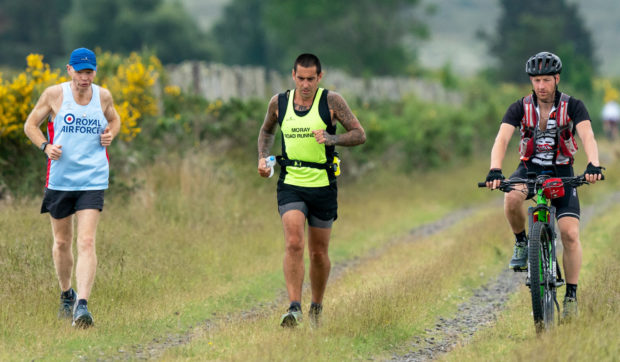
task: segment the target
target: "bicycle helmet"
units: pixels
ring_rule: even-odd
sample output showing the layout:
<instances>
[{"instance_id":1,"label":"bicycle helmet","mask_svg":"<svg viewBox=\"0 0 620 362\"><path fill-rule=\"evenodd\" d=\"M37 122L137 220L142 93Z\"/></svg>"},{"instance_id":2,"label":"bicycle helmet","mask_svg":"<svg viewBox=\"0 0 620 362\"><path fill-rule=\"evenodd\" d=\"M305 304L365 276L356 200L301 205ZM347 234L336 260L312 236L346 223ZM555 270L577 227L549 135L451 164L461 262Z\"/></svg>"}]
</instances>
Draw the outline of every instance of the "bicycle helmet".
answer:
<instances>
[{"instance_id":1,"label":"bicycle helmet","mask_svg":"<svg viewBox=\"0 0 620 362\"><path fill-rule=\"evenodd\" d=\"M547 52L541 52L529 58L526 64L525 70L527 74L531 76L548 75L560 74L562 69L562 63L559 57L553 53Z\"/></svg>"}]
</instances>

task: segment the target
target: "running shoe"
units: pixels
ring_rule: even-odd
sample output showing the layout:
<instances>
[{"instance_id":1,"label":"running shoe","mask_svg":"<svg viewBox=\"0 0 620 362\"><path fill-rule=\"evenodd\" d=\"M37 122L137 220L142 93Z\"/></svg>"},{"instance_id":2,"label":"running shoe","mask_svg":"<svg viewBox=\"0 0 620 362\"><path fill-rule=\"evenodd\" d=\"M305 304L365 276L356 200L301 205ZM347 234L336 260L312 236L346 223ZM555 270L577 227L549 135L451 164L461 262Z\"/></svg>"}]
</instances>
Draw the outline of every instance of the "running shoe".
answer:
<instances>
[{"instance_id":1,"label":"running shoe","mask_svg":"<svg viewBox=\"0 0 620 362\"><path fill-rule=\"evenodd\" d=\"M317 328L318 326L319 328L322 311L322 304L319 304L311 303L311 305L308 313L311 326Z\"/></svg>"},{"instance_id":2,"label":"running shoe","mask_svg":"<svg viewBox=\"0 0 620 362\"><path fill-rule=\"evenodd\" d=\"M578 315L578 306L576 297L565 297L563 301L562 321L567 322L577 317Z\"/></svg>"},{"instance_id":3,"label":"running shoe","mask_svg":"<svg viewBox=\"0 0 620 362\"><path fill-rule=\"evenodd\" d=\"M73 316L73 311L74 307L77 302L77 293L71 287L67 293L61 293L60 300L60 304L58 312L58 319L71 319ZM68 293L68 296L64 295Z\"/></svg>"},{"instance_id":4,"label":"running shoe","mask_svg":"<svg viewBox=\"0 0 620 362\"><path fill-rule=\"evenodd\" d=\"M514 253L511 260L510 259L509 268L517 270L523 270L527 269L528 247L526 242L516 242L514 248Z\"/></svg>"},{"instance_id":5,"label":"running shoe","mask_svg":"<svg viewBox=\"0 0 620 362\"><path fill-rule=\"evenodd\" d=\"M79 328L87 328L93 325L93 319L92 314L87 310L87 305L83 304L78 304L75 308L73 315L73 321L72 326Z\"/></svg>"},{"instance_id":6,"label":"running shoe","mask_svg":"<svg viewBox=\"0 0 620 362\"><path fill-rule=\"evenodd\" d=\"M280 321L280 325L283 327L293 328L301 324L302 318L302 314L301 310L293 309L288 308L290 309L286 312L288 313L283 314Z\"/></svg>"}]
</instances>

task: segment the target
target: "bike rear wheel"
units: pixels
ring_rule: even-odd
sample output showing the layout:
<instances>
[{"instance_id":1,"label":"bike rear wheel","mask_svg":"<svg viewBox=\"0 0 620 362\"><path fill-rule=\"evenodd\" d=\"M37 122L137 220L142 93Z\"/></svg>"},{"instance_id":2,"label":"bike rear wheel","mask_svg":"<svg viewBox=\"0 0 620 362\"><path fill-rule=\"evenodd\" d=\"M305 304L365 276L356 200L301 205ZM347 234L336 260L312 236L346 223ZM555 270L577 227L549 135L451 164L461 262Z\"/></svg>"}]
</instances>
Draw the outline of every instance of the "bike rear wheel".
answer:
<instances>
[{"instance_id":1,"label":"bike rear wheel","mask_svg":"<svg viewBox=\"0 0 620 362\"><path fill-rule=\"evenodd\" d=\"M552 250L551 246L552 238L552 232L547 224L540 222L536 222L533 226L529 240L528 253L528 264L530 279L530 288L531 292L533 316L537 332L553 327L554 323L555 302L556 298L556 291L552 273Z\"/></svg>"}]
</instances>

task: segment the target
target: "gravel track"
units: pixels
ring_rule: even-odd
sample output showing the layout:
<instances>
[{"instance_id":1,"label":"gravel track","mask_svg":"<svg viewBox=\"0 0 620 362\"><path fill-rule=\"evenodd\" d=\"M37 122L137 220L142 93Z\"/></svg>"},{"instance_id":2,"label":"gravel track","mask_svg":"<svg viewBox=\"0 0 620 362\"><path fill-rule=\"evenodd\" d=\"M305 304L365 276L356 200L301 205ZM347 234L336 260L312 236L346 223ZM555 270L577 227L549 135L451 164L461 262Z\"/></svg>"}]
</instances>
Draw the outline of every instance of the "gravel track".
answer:
<instances>
[{"instance_id":1,"label":"gravel track","mask_svg":"<svg viewBox=\"0 0 620 362\"><path fill-rule=\"evenodd\" d=\"M434 359L452 349L458 344L466 344L476 331L493 324L508 299L525 280L526 273L515 273L511 270L505 270L500 275L474 291L473 296L458 306L457 315L450 317L439 317L433 329L428 329L421 335L412 336L409 343L411 351L404 355L394 355L390 360L401 361L425 361ZM220 325L231 320L247 320L270 315L281 309L286 302L286 293L284 291L271 302L264 303L251 310L240 312L233 315L218 316L188 327L184 333L172 333L154 338L150 343L129 345L118 349L116 353L107 355L102 353L98 356L76 356L82 360L99 360L159 359L167 349L187 344L194 338L216 331ZM365 262L379 257L393 245L413 242L445 230L475 212L474 208L465 208L452 213L437 221L422 225L409 231L410 237L393 239L380 247L372 250L362 257L333 265L330 275L330 282L342 277L344 273ZM605 204L598 205L597 213L601 213L615 203L620 202L620 191L607 198ZM582 228L594 214L594 207L589 207L582 210ZM304 284L304 290L308 292L308 285Z\"/></svg>"},{"instance_id":2,"label":"gravel track","mask_svg":"<svg viewBox=\"0 0 620 362\"><path fill-rule=\"evenodd\" d=\"M390 360L395 361L425 361L432 360L451 350L456 346L466 344L477 331L492 325L510 297L525 280L527 273L516 273L508 269L501 272L500 275L474 291L473 296L458 306L458 312L452 318L439 317L433 329L426 329L424 334L413 336L409 343L411 351L403 355L394 355ZM602 204L581 209L581 224L579 228L583 229L595 216L603 213L612 206L620 202L620 191L609 196ZM559 255L561 252L561 242L557 241Z\"/></svg>"},{"instance_id":3,"label":"gravel track","mask_svg":"<svg viewBox=\"0 0 620 362\"><path fill-rule=\"evenodd\" d=\"M458 306L458 312L453 318L438 317L434 329L426 329L423 335L414 336L409 344L412 350L403 356L395 356L390 360L397 361L426 361L435 359L439 355L449 351L458 344L465 344L479 330L493 324L510 297L525 280L526 273L516 273L511 270L503 270L497 278L475 290L472 297Z\"/></svg>"},{"instance_id":4,"label":"gravel track","mask_svg":"<svg viewBox=\"0 0 620 362\"><path fill-rule=\"evenodd\" d=\"M189 326L186 332L180 333L170 333L164 336L160 336L145 344L135 344L122 347L112 354L105 354L101 353L97 356L77 356L82 360L100 360L159 359L167 349L187 344L193 339L206 333L211 333L217 330L218 326L228 321L240 319L247 320L273 314L282 309L287 303L286 291L284 289L272 302L264 303L251 310L244 311L236 314L208 319L193 326ZM342 277L344 273L365 262L379 257L392 246L401 243L414 242L418 239L432 235L448 228L472 213L473 209L465 208L444 216L440 220L422 225L411 230L406 238L395 238L378 248L372 249L362 257L334 264L330 273L329 283ZM304 282L304 292L309 292L309 285Z\"/></svg>"}]
</instances>

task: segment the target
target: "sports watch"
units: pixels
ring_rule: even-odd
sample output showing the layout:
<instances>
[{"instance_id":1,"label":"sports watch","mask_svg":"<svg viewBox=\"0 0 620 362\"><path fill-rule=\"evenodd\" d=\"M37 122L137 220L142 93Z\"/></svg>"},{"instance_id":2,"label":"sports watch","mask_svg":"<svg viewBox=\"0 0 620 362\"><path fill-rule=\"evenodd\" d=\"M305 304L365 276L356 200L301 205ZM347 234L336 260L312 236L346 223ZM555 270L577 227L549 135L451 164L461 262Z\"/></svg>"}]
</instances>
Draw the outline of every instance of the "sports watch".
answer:
<instances>
[{"instance_id":1,"label":"sports watch","mask_svg":"<svg viewBox=\"0 0 620 362\"><path fill-rule=\"evenodd\" d=\"M46 146L50 143L47 141L46 141L42 143L40 147L41 152L42 151L45 151Z\"/></svg>"}]
</instances>

